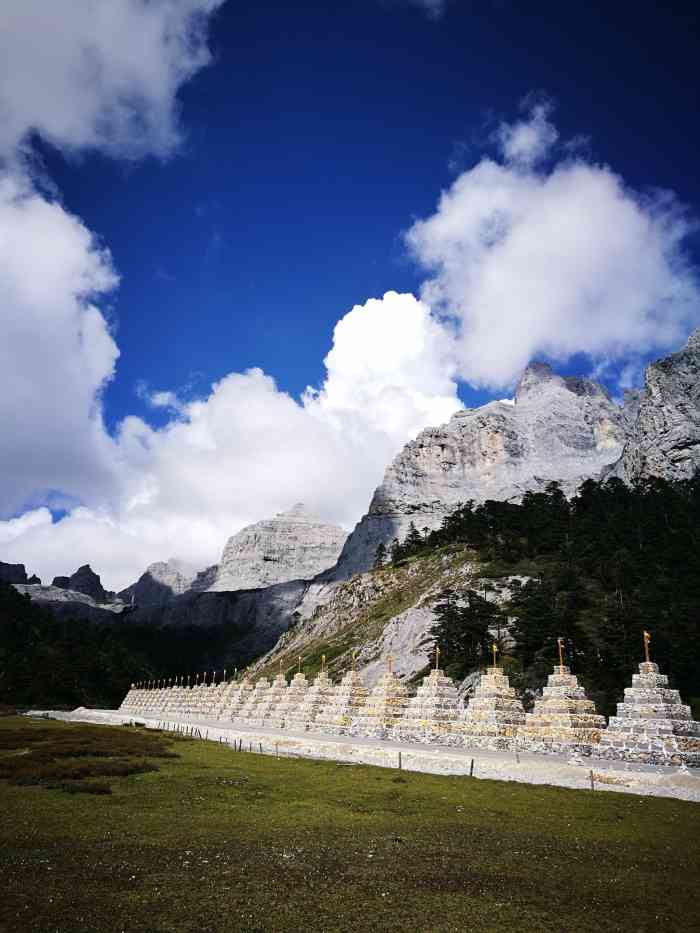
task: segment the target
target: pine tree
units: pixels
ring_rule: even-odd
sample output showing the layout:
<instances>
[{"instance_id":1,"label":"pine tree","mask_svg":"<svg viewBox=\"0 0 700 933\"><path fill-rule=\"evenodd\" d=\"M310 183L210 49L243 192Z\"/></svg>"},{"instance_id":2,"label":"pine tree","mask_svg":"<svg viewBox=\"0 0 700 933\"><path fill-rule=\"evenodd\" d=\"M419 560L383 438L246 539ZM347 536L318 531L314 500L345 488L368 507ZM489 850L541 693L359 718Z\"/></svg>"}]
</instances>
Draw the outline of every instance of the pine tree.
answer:
<instances>
[{"instance_id":1,"label":"pine tree","mask_svg":"<svg viewBox=\"0 0 700 933\"><path fill-rule=\"evenodd\" d=\"M386 560L387 549L383 542L380 542L377 547L375 553L374 567L379 568L383 566Z\"/></svg>"}]
</instances>

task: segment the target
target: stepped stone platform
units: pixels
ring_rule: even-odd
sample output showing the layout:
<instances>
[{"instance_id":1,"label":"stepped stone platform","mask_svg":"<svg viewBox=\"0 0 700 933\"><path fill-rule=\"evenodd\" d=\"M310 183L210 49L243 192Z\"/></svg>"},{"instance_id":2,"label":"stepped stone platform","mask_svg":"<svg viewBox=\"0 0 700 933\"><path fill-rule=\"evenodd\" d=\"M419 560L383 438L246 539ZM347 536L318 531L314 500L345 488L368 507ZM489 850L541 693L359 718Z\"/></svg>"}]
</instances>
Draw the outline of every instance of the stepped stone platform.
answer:
<instances>
[{"instance_id":1,"label":"stepped stone platform","mask_svg":"<svg viewBox=\"0 0 700 933\"><path fill-rule=\"evenodd\" d=\"M234 718L238 720L249 720L253 721L256 720L258 708L270 686L270 683L266 676L257 680L246 701L237 710Z\"/></svg>"},{"instance_id":2,"label":"stepped stone platform","mask_svg":"<svg viewBox=\"0 0 700 933\"><path fill-rule=\"evenodd\" d=\"M369 694L365 702L357 711L348 730L348 734L384 737L395 727L402 717L409 702L408 690L393 671L388 670L381 677Z\"/></svg>"},{"instance_id":3,"label":"stepped stone platform","mask_svg":"<svg viewBox=\"0 0 700 933\"><path fill-rule=\"evenodd\" d=\"M549 677L541 698L535 701L533 712L526 714L525 723L517 728L516 746L533 751L570 751L588 755L591 751L591 747L599 742L601 733L605 728L605 718L595 712L595 706L568 667L562 665L556 667Z\"/></svg>"},{"instance_id":4,"label":"stepped stone platform","mask_svg":"<svg viewBox=\"0 0 700 933\"><path fill-rule=\"evenodd\" d=\"M668 677L660 673L658 665L652 662L644 662L639 665L639 673L633 675L631 687L625 689L623 702L617 705L617 716L611 718L595 752L599 756L604 758L630 760L656 764L670 763L700 766L700 723L693 720L690 707L683 704L678 690L668 688Z\"/></svg>"},{"instance_id":5,"label":"stepped stone platform","mask_svg":"<svg viewBox=\"0 0 700 933\"><path fill-rule=\"evenodd\" d=\"M221 718L231 720L235 720L239 710L243 708L247 703L254 690L255 686L253 682L246 673L237 685L237 689L231 693Z\"/></svg>"},{"instance_id":6,"label":"stepped stone platform","mask_svg":"<svg viewBox=\"0 0 700 933\"><path fill-rule=\"evenodd\" d=\"M284 699L288 689L288 684L285 675L280 672L274 679L267 691L265 692L261 701L257 706L254 722L259 725L265 725L270 716L274 714L276 708Z\"/></svg>"},{"instance_id":7,"label":"stepped stone platform","mask_svg":"<svg viewBox=\"0 0 700 933\"><path fill-rule=\"evenodd\" d=\"M287 712L285 718L285 728L294 729L304 731L312 726L320 712L326 709L333 696L334 686L326 671L321 671L317 676L312 684L306 691L300 703ZM305 676L297 674L295 678Z\"/></svg>"},{"instance_id":8,"label":"stepped stone platform","mask_svg":"<svg viewBox=\"0 0 700 933\"><path fill-rule=\"evenodd\" d=\"M298 672L292 679L288 686L284 695L275 708L271 710L264 725L274 728L283 728L290 716L296 711L303 701L309 689L309 684L303 672Z\"/></svg>"},{"instance_id":9,"label":"stepped stone platform","mask_svg":"<svg viewBox=\"0 0 700 933\"><path fill-rule=\"evenodd\" d=\"M472 747L484 747L504 750L511 747L520 727L526 725L526 714L522 703L518 698L502 668L494 666L482 675L462 719L461 724L466 744Z\"/></svg>"},{"instance_id":10,"label":"stepped stone platform","mask_svg":"<svg viewBox=\"0 0 700 933\"><path fill-rule=\"evenodd\" d=\"M228 714L226 711L240 687L240 685L236 680L231 680L224 683L218 697L218 701L213 711L214 718L227 718Z\"/></svg>"},{"instance_id":11,"label":"stepped stone platform","mask_svg":"<svg viewBox=\"0 0 700 933\"><path fill-rule=\"evenodd\" d=\"M359 672L350 670L343 678L340 684L336 685L333 689L324 708L320 710L313 722L309 724L309 730L325 732L347 734L355 718L366 702L369 693Z\"/></svg>"},{"instance_id":12,"label":"stepped stone platform","mask_svg":"<svg viewBox=\"0 0 700 933\"><path fill-rule=\"evenodd\" d=\"M392 738L402 741L414 741L452 745L459 744L461 728L459 722L462 711L456 688L451 678L447 677L441 669L435 668L424 680L414 697L410 698L401 718L395 724L392 731Z\"/></svg>"}]
</instances>

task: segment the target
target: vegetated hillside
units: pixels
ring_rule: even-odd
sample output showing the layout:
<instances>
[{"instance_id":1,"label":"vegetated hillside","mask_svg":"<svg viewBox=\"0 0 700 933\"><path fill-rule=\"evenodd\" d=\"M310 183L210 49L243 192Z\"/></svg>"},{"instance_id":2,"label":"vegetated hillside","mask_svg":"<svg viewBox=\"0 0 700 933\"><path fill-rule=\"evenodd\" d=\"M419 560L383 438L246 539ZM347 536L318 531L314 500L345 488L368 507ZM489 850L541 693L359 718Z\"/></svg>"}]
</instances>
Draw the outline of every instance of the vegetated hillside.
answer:
<instances>
[{"instance_id":1,"label":"vegetated hillside","mask_svg":"<svg viewBox=\"0 0 700 933\"><path fill-rule=\"evenodd\" d=\"M641 657L643 629L652 633L652 655L686 698L700 695L700 477L691 480L675 484L653 479L631 489L615 478L603 483L586 481L570 502L554 482L542 493L527 493L520 504L489 501L477 507L468 502L445 519L440 530L422 533L413 526L402 544L395 540L387 564L338 587L329 602L286 634L261 665L267 671L293 667L296 654L302 654L305 671L316 669L324 652L333 671L348 668L353 651L359 650L358 664L374 675L377 656L395 655L395 669L406 675L418 675L429 662L436 639L441 649L441 665L453 676L462 677L486 663L495 635L503 663L518 687L535 689L541 686L556 660L556 638L565 638L567 659L604 712L611 712Z\"/></svg>"},{"instance_id":2,"label":"vegetated hillside","mask_svg":"<svg viewBox=\"0 0 700 933\"><path fill-rule=\"evenodd\" d=\"M153 679L212 668L223 657L227 659L230 647L240 635L234 626L225 624L203 628L196 626L159 626L133 623L128 616L123 620L118 617L110 624L82 619L58 617L19 593L11 585L0 583L0 704L18 707L74 707L81 705L113 708L120 704L132 681ZM241 662L234 655L230 666Z\"/></svg>"}]
</instances>

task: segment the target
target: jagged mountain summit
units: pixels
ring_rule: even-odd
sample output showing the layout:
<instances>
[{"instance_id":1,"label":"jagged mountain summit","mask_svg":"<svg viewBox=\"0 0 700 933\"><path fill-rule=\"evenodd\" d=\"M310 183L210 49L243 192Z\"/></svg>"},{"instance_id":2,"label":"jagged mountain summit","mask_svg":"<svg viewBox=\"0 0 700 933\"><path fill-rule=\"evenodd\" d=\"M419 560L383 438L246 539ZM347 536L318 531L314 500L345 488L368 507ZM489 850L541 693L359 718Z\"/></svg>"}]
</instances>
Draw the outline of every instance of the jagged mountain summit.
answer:
<instances>
[{"instance_id":1,"label":"jagged mountain summit","mask_svg":"<svg viewBox=\"0 0 700 933\"><path fill-rule=\"evenodd\" d=\"M586 378L558 376L546 363L534 363L526 369L518 385L513 402L494 401L477 408L458 411L446 425L426 429L404 447L387 469L382 483L375 492L368 511L348 539L332 577L341 579L371 568L378 543L389 545L394 537L403 538L412 521L418 529L438 527L444 516L465 500L519 500L526 491L542 490L549 481L558 480L568 496L587 478L596 477L620 458L639 399L632 393L622 408L616 404L602 386Z\"/></svg>"},{"instance_id":2,"label":"jagged mountain summit","mask_svg":"<svg viewBox=\"0 0 700 933\"><path fill-rule=\"evenodd\" d=\"M194 566L172 557L167 561L160 561L149 565L138 581L123 590L118 594L120 599L129 604L133 602L136 605L163 605L168 602L174 597L188 591L192 586L197 577L198 571Z\"/></svg>"},{"instance_id":3,"label":"jagged mountain summit","mask_svg":"<svg viewBox=\"0 0 700 933\"><path fill-rule=\"evenodd\" d=\"M100 576L93 571L89 564L81 566L72 576L58 576L53 579L52 586L56 588L77 592L90 597L97 603L106 603L114 599L115 593L103 589Z\"/></svg>"},{"instance_id":4,"label":"jagged mountain summit","mask_svg":"<svg viewBox=\"0 0 700 933\"><path fill-rule=\"evenodd\" d=\"M246 527L228 540L213 580L207 588L214 592L258 588L300 579L309 580L335 564L348 534L340 527L323 522L308 511L302 503L298 503L289 510Z\"/></svg>"}]
</instances>

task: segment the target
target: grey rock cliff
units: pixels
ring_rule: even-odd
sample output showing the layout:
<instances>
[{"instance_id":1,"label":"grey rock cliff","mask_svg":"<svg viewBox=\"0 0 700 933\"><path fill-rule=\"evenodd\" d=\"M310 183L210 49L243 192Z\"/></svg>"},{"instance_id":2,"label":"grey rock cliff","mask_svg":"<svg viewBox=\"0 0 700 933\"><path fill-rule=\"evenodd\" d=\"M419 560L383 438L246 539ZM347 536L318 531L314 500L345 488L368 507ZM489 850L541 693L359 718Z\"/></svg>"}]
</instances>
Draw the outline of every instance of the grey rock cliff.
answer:
<instances>
[{"instance_id":1,"label":"grey rock cliff","mask_svg":"<svg viewBox=\"0 0 700 933\"><path fill-rule=\"evenodd\" d=\"M71 577L55 577L51 586L56 588L78 592L90 597L97 603L108 603L114 598L114 594L105 590L102 586L100 576L91 569L90 564L81 566Z\"/></svg>"},{"instance_id":2,"label":"grey rock cliff","mask_svg":"<svg viewBox=\"0 0 700 933\"><path fill-rule=\"evenodd\" d=\"M586 378L557 376L547 364L535 363L527 368L516 390L514 404L495 401L480 407L458 411L446 425L424 430L403 449L388 468L371 501L369 510L347 540L336 569L327 576L340 580L372 566L378 543L388 545L395 536L402 540L412 520L419 529L438 527L444 516L465 500L518 500L527 490L540 491L552 480L559 481L567 495L573 494L584 479L597 476L619 458L626 438L629 413L614 403L602 386Z\"/></svg>"},{"instance_id":3,"label":"grey rock cliff","mask_svg":"<svg viewBox=\"0 0 700 933\"><path fill-rule=\"evenodd\" d=\"M335 564L348 534L339 527L326 523L309 513L302 504L298 504L288 511L246 527L229 539L225 547L215 577L207 589L214 592L259 588L295 580L308 580ZM211 575L211 569L205 573Z\"/></svg>"},{"instance_id":4,"label":"grey rock cliff","mask_svg":"<svg viewBox=\"0 0 700 933\"><path fill-rule=\"evenodd\" d=\"M12 564L0 562L0 582L11 584L22 584L27 583L27 576L24 564Z\"/></svg>"},{"instance_id":5,"label":"grey rock cliff","mask_svg":"<svg viewBox=\"0 0 700 933\"><path fill-rule=\"evenodd\" d=\"M123 590L118 594L120 599L126 603L133 603L137 606L158 606L166 604L174 597L183 594L191 588L198 574L195 567L172 557L169 561L162 561L151 564L136 582Z\"/></svg>"},{"instance_id":6,"label":"grey rock cliff","mask_svg":"<svg viewBox=\"0 0 700 933\"><path fill-rule=\"evenodd\" d=\"M681 351L648 365L645 375L645 388L639 401L637 418L632 426L620 460L614 468L613 473L629 483L653 477L675 480L690 479L700 466L700 329L690 337Z\"/></svg>"}]
</instances>

